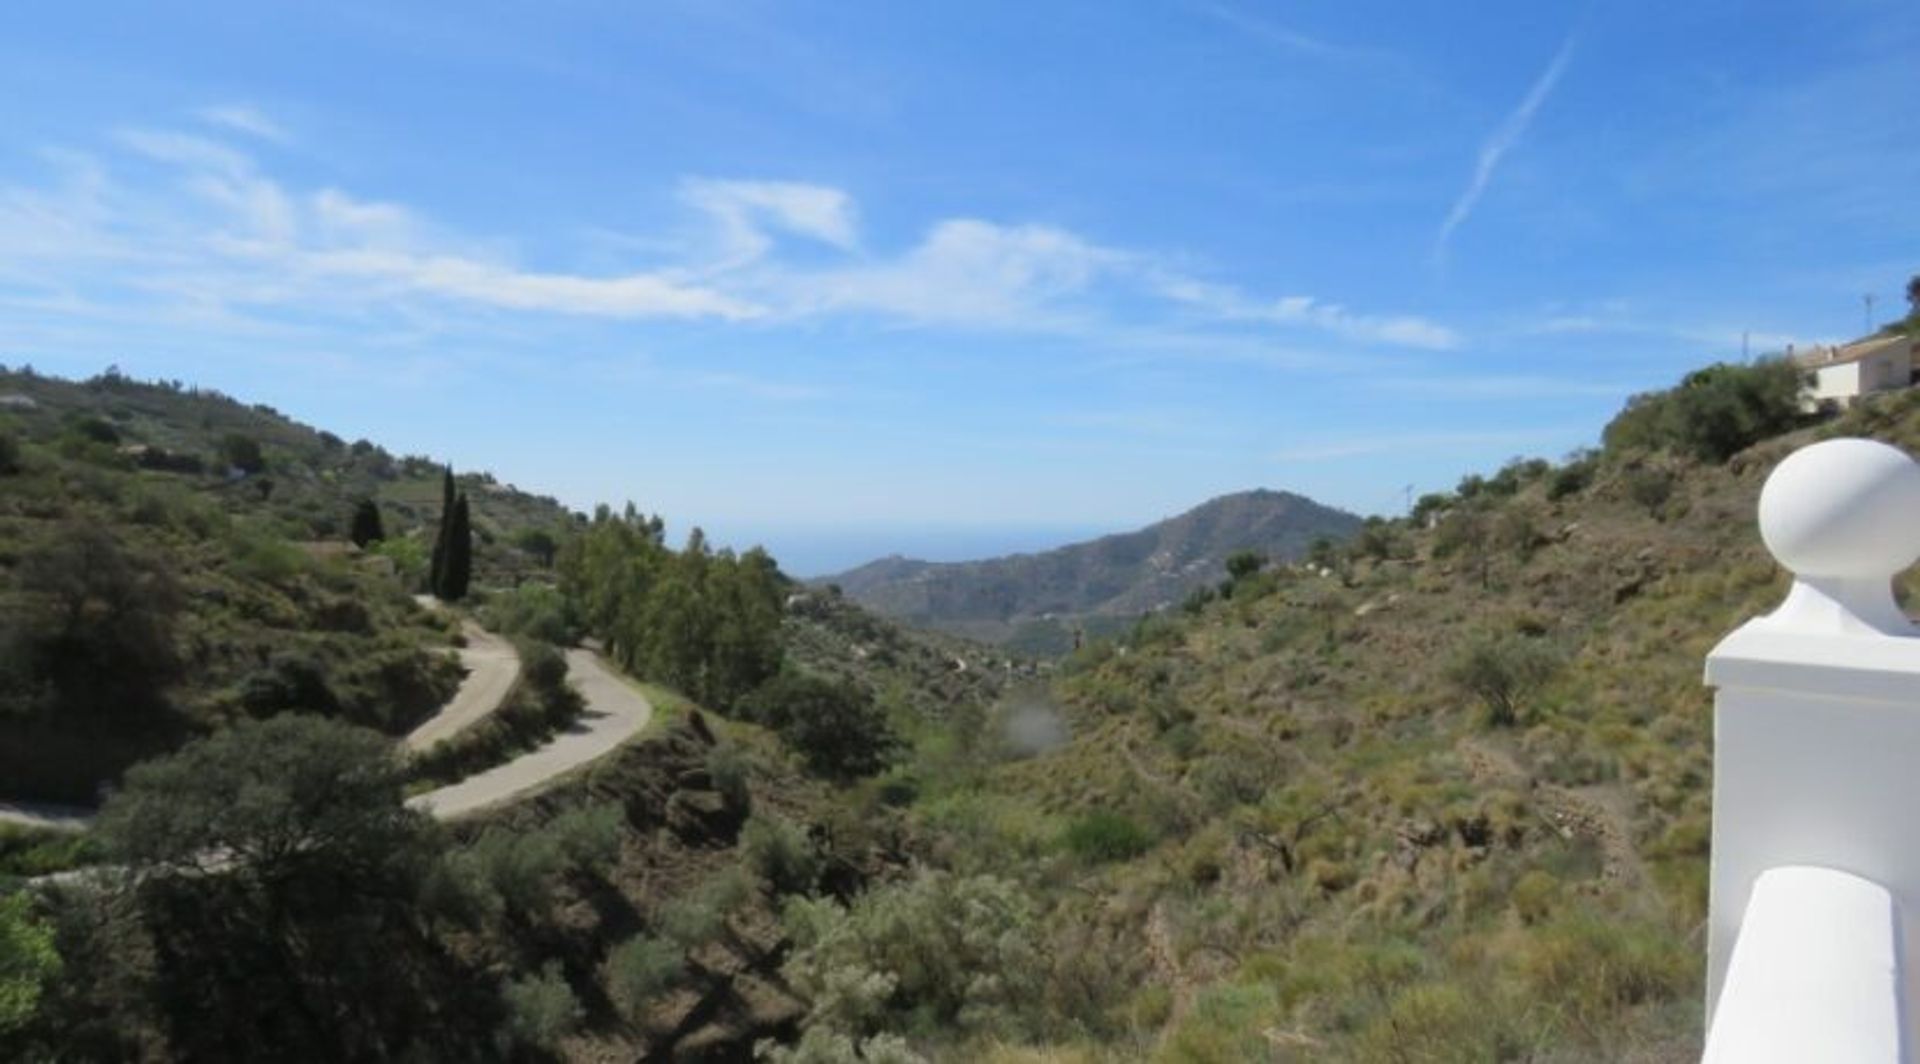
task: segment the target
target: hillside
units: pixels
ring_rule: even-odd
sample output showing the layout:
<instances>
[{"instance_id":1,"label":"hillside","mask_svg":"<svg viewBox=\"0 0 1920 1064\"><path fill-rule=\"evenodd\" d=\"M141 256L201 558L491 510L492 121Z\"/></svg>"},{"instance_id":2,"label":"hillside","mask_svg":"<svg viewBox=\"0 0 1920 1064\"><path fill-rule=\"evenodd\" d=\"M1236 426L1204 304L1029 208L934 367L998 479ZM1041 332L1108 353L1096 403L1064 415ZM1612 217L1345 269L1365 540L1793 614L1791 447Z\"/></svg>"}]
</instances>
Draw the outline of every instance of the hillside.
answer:
<instances>
[{"instance_id":1,"label":"hillside","mask_svg":"<svg viewBox=\"0 0 1920 1064\"><path fill-rule=\"evenodd\" d=\"M1185 513L1130 533L1112 535L1047 551L972 562L934 563L898 557L885 558L815 583L837 586L851 599L894 620L1042 653L1061 653L1073 646L1075 630L1111 633L1144 614L1178 603L1195 590L1224 578L1227 556L1246 549L1276 560L1297 560L1318 539L1344 540L1360 528L1360 519L1292 493L1258 490L1218 497Z\"/></svg>"},{"instance_id":2,"label":"hillside","mask_svg":"<svg viewBox=\"0 0 1920 1064\"><path fill-rule=\"evenodd\" d=\"M567 530L553 581L488 593L481 613L565 636L585 630L652 683L666 726L533 800L439 832L393 819L399 792L344 788L356 818L388 833L333 835L286 867L267 860L214 877L133 876L125 894L41 898L48 941L63 961L35 1015L0 1025L0 1050L57 1048L64 1059L200 1059L227 1045L302 1047L307 1058L1095 1062L1681 1061L1698 1058L1711 758L1702 656L1730 627L1777 604L1787 585L1754 532L1754 502L1768 470L1795 447L1828 434L1866 435L1920 450L1920 392L1883 395L1838 418L1798 416L1791 369L1766 363L1694 373L1674 391L1634 399L1596 451L1476 475L1301 565L1245 567L1044 671L949 636L905 632L834 592L785 584L770 616L764 555L664 549L656 520L607 512ZM203 853L200 780L250 771L239 758L132 778L134 817L102 813L106 853ZM331 794L350 736L290 762L294 795ZM19 475L86 477L34 442ZM779 627L778 663L758 654L767 623ZM728 678L751 666L761 686L736 696ZM0 896L0 932L25 925ZM700 608L709 593L740 608Z\"/></svg>"},{"instance_id":3,"label":"hillside","mask_svg":"<svg viewBox=\"0 0 1920 1064\"><path fill-rule=\"evenodd\" d=\"M1048 1017L1047 1053L1003 1059L1677 1061L1698 1059L1711 779L1711 700L1700 679L1703 656L1732 627L1779 604L1788 583L1759 542L1753 510L1766 473L1792 449L1826 435L1862 435L1920 450L1920 392L1881 396L1838 418L1780 432L1725 398L1775 369L1698 374L1672 394L1637 401L1608 434L1609 447L1561 463L1519 462L1422 501L1415 518L1371 527L1328 568L1274 567L1072 656L1055 686L1074 735L1060 750L926 783L910 816L926 831L965 839L937 843L956 869L1018 879L1041 910L1042 953L1076 953L1080 1011ZM1898 591L1911 603L1920 580L1907 573ZM1698 391L1697 407L1669 398Z\"/></svg>"}]
</instances>

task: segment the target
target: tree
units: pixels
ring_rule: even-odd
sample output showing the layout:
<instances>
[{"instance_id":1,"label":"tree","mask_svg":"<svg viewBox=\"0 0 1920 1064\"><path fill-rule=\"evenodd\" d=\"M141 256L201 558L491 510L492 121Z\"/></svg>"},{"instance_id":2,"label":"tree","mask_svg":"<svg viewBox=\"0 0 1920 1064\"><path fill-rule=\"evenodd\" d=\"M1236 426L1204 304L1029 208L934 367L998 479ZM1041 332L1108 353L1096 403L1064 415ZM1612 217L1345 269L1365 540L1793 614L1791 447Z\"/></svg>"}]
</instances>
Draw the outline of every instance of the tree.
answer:
<instances>
[{"instance_id":1,"label":"tree","mask_svg":"<svg viewBox=\"0 0 1920 1064\"><path fill-rule=\"evenodd\" d=\"M151 707L161 689L178 674L179 662L173 640L173 620L182 604L178 588L164 568L131 551L99 524L75 521L31 550L17 568L19 589L27 595L20 632L26 644L20 651L35 679L50 685L62 713L105 714Z\"/></svg>"},{"instance_id":2,"label":"tree","mask_svg":"<svg viewBox=\"0 0 1920 1064\"><path fill-rule=\"evenodd\" d=\"M403 804L405 775L394 745L378 733L319 718L288 714L235 725L129 771L95 823L109 860L131 871L131 896L156 961L150 992L165 1017L170 1050L182 1059L224 1059L244 1045L248 1056L280 1060L484 1058L484 1033L461 1016L499 1015L501 1005L485 979L448 952L423 918L443 839L427 816Z\"/></svg>"},{"instance_id":3,"label":"tree","mask_svg":"<svg viewBox=\"0 0 1920 1064\"><path fill-rule=\"evenodd\" d=\"M1907 283L1905 290L1905 296L1909 304L1910 309L1909 316L1920 320L1920 274L1914 274Z\"/></svg>"},{"instance_id":4,"label":"tree","mask_svg":"<svg viewBox=\"0 0 1920 1064\"><path fill-rule=\"evenodd\" d=\"M524 529L513 538L514 545L537 561L541 566L551 568L554 564L558 548L558 542L553 533L544 528Z\"/></svg>"},{"instance_id":5,"label":"tree","mask_svg":"<svg viewBox=\"0 0 1920 1064\"><path fill-rule=\"evenodd\" d=\"M6 431L0 429L0 475L11 475L20 472L20 447L14 436Z\"/></svg>"},{"instance_id":6,"label":"tree","mask_svg":"<svg viewBox=\"0 0 1920 1064\"><path fill-rule=\"evenodd\" d=\"M1456 651L1446 668L1446 679L1463 692L1481 700L1486 711L1488 725L1506 727L1517 723L1522 705L1557 672L1563 662L1559 653L1545 641L1514 635L1480 635L1472 637Z\"/></svg>"},{"instance_id":7,"label":"tree","mask_svg":"<svg viewBox=\"0 0 1920 1064\"><path fill-rule=\"evenodd\" d=\"M454 601L465 597L469 589L472 569L472 536L467 496L463 493L456 498L448 525L446 558L441 587L435 593L444 600Z\"/></svg>"},{"instance_id":8,"label":"tree","mask_svg":"<svg viewBox=\"0 0 1920 1064\"><path fill-rule=\"evenodd\" d=\"M1251 550L1238 550L1228 555L1225 561L1225 567L1231 580L1236 582L1252 575L1260 570L1265 560L1258 552Z\"/></svg>"},{"instance_id":9,"label":"tree","mask_svg":"<svg viewBox=\"0 0 1920 1064\"><path fill-rule=\"evenodd\" d=\"M1678 386L1666 391L1635 395L1603 431L1605 450L1616 454L1629 449L1668 450L1718 464L1754 443L1789 431L1801 421L1800 401L1808 375L1799 367L1786 359L1764 359L1748 365L1718 364L1688 374Z\"/></svg>"},{"instance_id":10,"label":"tree","mask_svg":"<svg viewBox=\"0 0 1920 1064\"><path fill-rule=\"evenodd\" d=\"M429 568L428 590L437 596L441 595L444 584L450 535L450 528L456 495L455 484L451 466L446 465L443 472L442 508Z\"/></svg>"},{"instance_id":11,"label":"tree","mask_svg":"<svg viewBox=\"0 0 1920 1064\"><path fill-rule=\"evenodd\" d=\"M265 457L258 441L242 433L229 433L222 438L220 445L220 455L229 467L250 475L262 472L266 469Z\"/></svg>"},{"instance_id":12,"label":"tree","mask_svg":"<svg viewBox=\"0 0 1920 1064\"><path fill-rule=\"evenodd\" d=\"M885 768L899 743L882 711L864 689L790 669L777 675L741 701L742 715L772 729L820 775L842 780L871 775Z\"/></svg>"},{"instance_id":13,"label":"tree","mask_svg":"<svg viewBox=\"0 0 1920 1064\"><path fill-rule=\"evenodd\" d=\"M351 522L350 539L358 546L364 548L375 542L383 541L385 537L381 515L377 502L370 498L363 499L356 505Z\"/></svg>"},{"instance_id":14,"label":"tree","mask_svg":"<svg viewBox=\"0 0 1920 1064\"><path fill-rule=\"evenodd\" d=\"M375 732L316 717L285 714L258 721L246 721L189 744L171 755L133 767L102 810L96 827L113 858L135 868L185 873L215 873L268 890L319 867L379 876L416 851L429 822L403 804L405 775L389 741Z\"/></svg>"}]
</instances>

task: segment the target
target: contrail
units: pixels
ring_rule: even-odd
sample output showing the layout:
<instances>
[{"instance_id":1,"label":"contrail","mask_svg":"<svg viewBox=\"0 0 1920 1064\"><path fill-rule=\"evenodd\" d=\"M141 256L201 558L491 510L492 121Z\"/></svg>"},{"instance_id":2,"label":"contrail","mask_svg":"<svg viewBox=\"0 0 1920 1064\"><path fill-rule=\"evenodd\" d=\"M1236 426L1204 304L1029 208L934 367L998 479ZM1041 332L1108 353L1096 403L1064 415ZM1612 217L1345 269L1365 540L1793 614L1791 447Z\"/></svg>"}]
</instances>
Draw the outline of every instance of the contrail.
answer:
<instances>
[{"instance_id":1,"label":"contrail","mask_svg":"<svg viewBox=\"0 0 1920 1064\"><path fill-rule=\"evenodd\" d=\"M1453 205L1440 230L1435 245L1435 260L1444 260L1447 245L1454 231L1469 217L1503 157L1525 133L1535 114L1549 96L1570 60L1578 35L1577 27L1567 38L1547 67L1534 82L1523 99L1482 146L1471 180Z\"/></svg>"}]
</instances>

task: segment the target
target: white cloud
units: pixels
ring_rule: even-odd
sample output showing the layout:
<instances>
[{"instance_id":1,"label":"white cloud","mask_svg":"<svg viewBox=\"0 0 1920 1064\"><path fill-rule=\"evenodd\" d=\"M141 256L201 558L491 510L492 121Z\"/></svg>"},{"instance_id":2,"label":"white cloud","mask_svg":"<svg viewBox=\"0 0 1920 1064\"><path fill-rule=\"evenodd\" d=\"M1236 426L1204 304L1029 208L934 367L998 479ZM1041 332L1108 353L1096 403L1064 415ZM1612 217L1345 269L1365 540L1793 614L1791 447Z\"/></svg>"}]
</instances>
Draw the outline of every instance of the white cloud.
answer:
<instances>
[{"instance_id":1,"label":"white cloud","mask_svg":"<svg viewBox=\"0 0 1920 1064\"><path fill-rule=\"evenodd\" d=\"M0 234L17 253L0 274L23 277L38 291L81 290L149 305L170 297L206 318L238 310L433 313L446 301L510 311L627 319L736 320L874 317L896 324L1078 334L1120 350L1201 316L1206 325L1236 324L1315 332L1363 344L1446 349L1459 341L1450 328L1413 316L1364 314L1307 295L1256 301L1232 287L1170 272L1157 255L1109 246L1059 226L958 217L935 220L918 240L890 253L864 246L853 196L830 186L789 181L688 178L676 192L700 227L698 240L630 241L621 253L645 264L596 273L521 264L492 234L470 236L451 231L404 203L372 199L338 187L301 188L278 179L232 140L173 130L123 129L112 134L113 153L62 161L68 179L52 188L0 187ZM1211 346L1248 339L1249 330L1217 330Z\"/></svg>"},{"instance_id":2,"label":"white cloud","mask_svg":"<svg viewBox=\"0 0 1920 1064\"><path fill-rule=\"evenodd\" d=\"M980 325L1043 325L1064 316L1066 303L1087 291L1104 274L1126 260L1123 254L1097 246L1063 229L1035 225L1005 226L974 219L953 219L936 224L920 243L897 259L853 267L788 275L787 282L795 311L808 314L841 311L875 312L922 322Z\"/></svg>"},{"instance_id":3,"label":"white cloud","mask_svg":"<svg viewBox=\"0 0 1920 1064\"><path fill-rule=\"evenodd\" d=\"M760 259L772 248L772 240L761 226L765 224L845 250L853 249L858 241L852 199L841 190L825 186L793 182L730 180L695 178L682 182L681 199L711 216L720 228L723 251L722 267L740 265Z\"/></svg>"},{"instance_id":4,"label":"white cloud","mask_svg":"<svg viewBox=\"0 0 1920 1064\"><path fill-rule=\"evenodd\" d=\"M285 130L257 109L247 104L226 104L200 108L194 112L196 117L208 124L276 143L287 143L291 138Z\"/></svg>"},{"instance_id":5,"label":"white cloud","mask_svg":"<svg viewBox=\"0 0 1920 1064\"><path fill-rule=\"evenodd\" d=\"M1569 35L1548 65L1535 80L1520 103L1482 145L1474 170L1466 187L1455 201L1440 229L1435 246L1436 259L1443 258L1454 231L1468 219L1504 157L1526 132L1535 115L1557 84L1571 58L1578 35L1576 31Z\"/></svg>"},{"instance_id":6,"label":"white cloud","mask_svg":"<svg viewBox=\"0 0 1920 1064\"><path fill-rule=\"evenodd\" d=\"M1354 313L1339 304L1326 303L1309 296L1295 295L1269 300L1254 300L1233 287L1198 281L1184 276L1167 274L1158 277L1158 289L1167 298L1202 309L1227 320L1259 321L1286 326L1307 326L1358 341L1445 350L1459 345L1460 339L1456 331L1421 317L1405 315L1374 316Z\"/></svg>"}]
</instances>

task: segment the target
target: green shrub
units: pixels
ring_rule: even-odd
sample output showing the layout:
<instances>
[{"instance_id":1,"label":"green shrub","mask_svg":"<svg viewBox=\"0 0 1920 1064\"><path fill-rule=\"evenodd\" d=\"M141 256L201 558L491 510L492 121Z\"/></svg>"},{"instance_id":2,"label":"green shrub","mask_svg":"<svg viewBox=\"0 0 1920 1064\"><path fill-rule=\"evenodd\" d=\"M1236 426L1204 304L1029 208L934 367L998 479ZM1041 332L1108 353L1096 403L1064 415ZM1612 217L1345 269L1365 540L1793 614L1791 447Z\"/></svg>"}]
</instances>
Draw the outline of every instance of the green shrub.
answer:
<instances>
[{"instance_id":1,"label":"green shrub","mask_svg":"<svg viewBox=\"0 0 1920 1064\"><path fill-rule=\"evenodd\" d=\"M810 1006L807 1026L854 1036L910 1018L929 1029L946 1033L991 1032L1002 1037L1035 1027L1044 972L1036 915L1028 896L1013 882L989 876L963 877L924 872L909 882L872 889L845 908L832 900L796 898L789 902L782 917L795 946L781 973Z\"/></svg>"},{"instance_id":2,"label":"green shrub","mask_svg":"<svg viewBox=\"0 0 1920 1064\"><path fill-rule=\"evenodd\" d=\"M1062 837L1064 846L1081 859L1094 862L1106 862L1130 859L1145 852L1153 846L1155 839L1145 828L1122 814L1106 811L1096 811L1078 819L1068 826Z\"/></svg>"},{"instance_id":3,"label":"green shrub","mask_svg":"<svg viewBox=\"0 0 1920 1064\"><path fill-rule=\"evenodd\" d=\"M791 669L783 671L741 700L738 710L749 719L771 728L821 776L843 780L872 775L885 768L901 746L884 713L867 691L851 683L829 680Z\"/></svg>"},{"instance_id":4,"label":"green shrub","mask_svg":"<svg viewBox=\"0 0 1920 1064\"><path fill-rule=\"evenodd\" d=\"M1594 1039L1614 1025L1622 1009L1687 993L1698 979L1698 959L1684 937L1642 924L1580 912L1534 929L1512 962L1531 998L1563 1013L1579 1031Z\"/></svg>"},{"instance_id":5,"label":"green shrub","mask_svg":"<svg viewBox=\"0 0 1920 1064\"><path fill-rule=\"evenodd\" d=\"M530 914L543 910L550 898L549 882L566 864L557 838L545 833L516 831L497 827L486 829L471 845L453 857L455 866L464 870L467 888L484 909L497 913Z\"/></svg>"},{"instance_id":6,"label":"green shrub","mask_svg":"<svg viewBox=\"0 0 1920 1064\"><path fill-rule=\"evenodd\" d=\"M755 815L747 821L742 831L742 848L749 863L777 893L797 893L809 891L818 877L821 867L821 857L816 847L803 830L789 821L772 815Z\"/></svg>"},{"instance_id":7,"label":"green shrub","mask_svg":"<svg viewBox=\"0 0 1920 1064\"><path fill-rule=\"evenodd\" d=\"M44 986L60 971L61 961L55 949L53 930L38 920L31 911L32 897L24 892L0 897L0 1036L23 1025L37 1012Z\"/></svg>"},{"instance_id":8,"label":"green shrub","mask_svg":"<svg viewBox=\"0 0 1920 1064\"><path fill-rule=\"evenodd\" d=\"M725 930L728 917L752 896L752 886L741 869L735 868L712 875L693 890L670 901L661 908L655 922L661 936L685 949L691 949L718 938Z\"/></svg>"},{"instance_id":9,"label":"green shrub","mask_svg":"<svg viewBox=\"0 0 1920 1064\"><path fill-rule=\"evenodd\" d=\"M1606 451L1611 454L1634 450L1666 450L1718 463L1756 442L1790 431L1801 422L1800 399L1808 374L1787 359L1765 359L1747 365L1719 364L1689 373L1678 386L1667 391L1635 395L1602 433Z\"/></svg>"},{"instance_id":10,"label":"green shrub","mask_svg":"<svg viewBox=\"0 0 1920 1064\"><path fill-rule=\"evenodd\" d=\"M0 475L12 475L21 471L21 448L14 436L8 431L0 430Z\"/></svg>"},{"instance_id":11,"label":"green shrub","mask_svg":"<svg viewBox=\"0 0 1920 1064\"><path fill-rule=\"evenodd\" d=\"M685 956L681 948L667 940L641 935L628 940L611 950L605 964L605 978L609 995L622 1015L631 1022L637 1022L647 1004L680 982L686 974Z\"/></svg>"},{"instance_id":12,"label":"green shrub","mask_svg":"<svg viewBox=\"0 0 1920 1064\"><path fill-rule=\"evenodd\" d=\"M548 962L539 974L508 981L501 991L507 1015L506 1033L516 1043L550 1050L577 1026L585 1014L582 1005L566 980L558 962Z\"/></svg>"},{"instance_id":13,"label":"green shrub","mask_svg":"<svg viewBox=\"0 0 1920 1064\"><path fill-rule=\"evenodd\" d=\"M599 871L608 868L619 858L626 821L624 809L618 804L612 802L567 811L551 821L541 830L551 835L568 866L578 871Z\"/></svg>"},{"instance_id":14,"label":"green shrub","mask_svg":"<svg viewBox=\"0 0 1920 1064\"><path fill-rule=\"evenodd\" d=\"M706 770L715 790L721 794L731 809L745 809L751 806L751 762L745 750L736 743L722 742L710 748L706 756Z\"/></svg>"},{"instance_id":15,"label":"green shrub","mask_svg":"<svg viewBox=\"0 0 1920 1064\"><path fill-rule=\"evenodd\" d=\"M1456 649L1444 672L1448 681L1463 692L1479 699L1485 708L1487 724L1496 727L1508 727L1517 723L1524 703L1558 671L1563 660L1554 648L1544 640L1504 634L1471 636Z\"/></svg>"}]
</instances>

